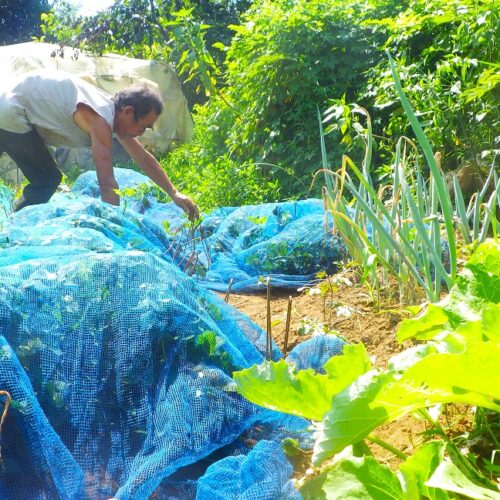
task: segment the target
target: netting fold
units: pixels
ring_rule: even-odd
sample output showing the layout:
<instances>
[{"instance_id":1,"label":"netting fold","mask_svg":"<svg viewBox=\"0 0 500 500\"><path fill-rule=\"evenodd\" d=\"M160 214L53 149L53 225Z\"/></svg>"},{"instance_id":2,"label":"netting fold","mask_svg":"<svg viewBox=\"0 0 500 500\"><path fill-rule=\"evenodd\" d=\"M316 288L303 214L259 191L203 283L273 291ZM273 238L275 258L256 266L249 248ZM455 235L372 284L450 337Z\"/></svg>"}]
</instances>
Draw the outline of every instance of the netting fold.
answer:
<instances>
[{"instance_id":1,"label":"netting fold","mask_svg":"<svg viewBox=\"0 0 500 500\"><path fill-rule=\"evenodd\" d=\"M56 195L50 203L10 213L11 192L0 186L0 390L8 391L13 399L1 434L2 468L0 475L0 497L7 499L101 499L114 497L122 499L171 498L219 498L207 493L226 471L233 471L218 492L228 499L238 489L237 498L293 498L296 493L290 481L291 469L278 444L286 435L306 436L309 422L255 406L238 395L231 373L263 361L266 350L266 332L201 284L211 283L228 252L205 258L205 276L195 274L203 264L202 258L186 273L186 256L194 249L206 254L207 243L185 230L185 219L175 205L158 203L148 195L129 200L126 207L112 207L96 199L95 173L76 182L74 193ZM232 251L231 262L256 284L252 259L264 259L265 252L259 245L280 235L292 246L292 225L308 217L324 218L315 201L307 204L274 204L238 214L241 209L226 209L206 219L206 237ZM304 362L320 370L326 358L341 351L337 338L311 342ZM139 173L122 171L119 185L143 183ZM257 433L261 430L254 448L244 442L244 435ZM299 365L304 353L296 352L288 358ZM280 350L273 344L272 359L280 359ZM253 476L263 485L260 489L251 481ZM307 219L308 233L316 219ZM271 270L281 271L275 260ZM317 264L308 263L311 272Z\"/></svg>"}]
</instances>

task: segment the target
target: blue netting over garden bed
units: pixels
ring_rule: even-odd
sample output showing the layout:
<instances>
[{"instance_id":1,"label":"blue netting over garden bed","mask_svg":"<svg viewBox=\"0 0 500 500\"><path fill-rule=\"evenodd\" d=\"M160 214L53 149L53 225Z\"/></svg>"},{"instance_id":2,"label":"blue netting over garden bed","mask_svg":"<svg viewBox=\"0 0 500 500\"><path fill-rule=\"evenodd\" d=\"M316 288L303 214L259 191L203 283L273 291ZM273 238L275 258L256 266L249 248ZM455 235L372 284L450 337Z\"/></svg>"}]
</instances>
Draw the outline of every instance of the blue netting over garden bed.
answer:
<instances>
[{"instance_id":1,"label":"blue netting over garden bed","mask_svg":"<svg viewBox=\"0 0 500 500\"><path fill-rule=\"evenodd\" d=\"M219 212L205 221L205 241L183 229L184 219L176 207L149 199L130 200L126 209L113 207L96 200L95 175L87 174L76 183L74 193L56 195L50 203L26 208L15 214L9 212L11 193L0 186L0 390L8 391L13 399L1 435L2 467L0 478L0 499L50 499L147 498L154 493L157 498L292 498L298 494L290 483L291 468L278 443L286 435L308 440L307 421L256 407L237 394L231 372L262 362L267 342L263 330L199 283L220 284L237 274L226 273L227 261L242 273L240 282L255 285L259 269L254 260L267 267L265 243L281 235L282 254L269 260L269 269L274 278L291 270L304 281L318 270L313 258L279 268L285 245L293 246L293 225L308 217L308 237L301 241L312 255L320 254L326 263L332 256L324 245L323 216L319 202L272 205ZM328 357L341 351L343 342L334 337L318 338L291 353L289 358L299 366L320 369ZM138 173L121 171L119 177L120 186L144 180ZM206 251L217 244L225 248L223 252ZM277 347L273 346L272 359L282 357ZM320 224L316 240L312 238L314 224ZM167 234L162 223L166 218L170 223Z\"/></svg>"},{"instance_id":2,"label":"blue netting over garden bed","mask_svg":"<svg viewBox=\"0 0 500 500\"><path fill-rule=\"evenodd\" d=\"M172 203L159 203L151 196L143 195L143 190L138 189L136 195L132 194L126 205L135 214L133 218L139 226L136 232L144 236L183 269L196 277L202 286L217 290L226 290L232 279L232 290L243 291L262 289L262 277L270 277L272 287L298 288L314 281L318 272L323 271L333 272L336 268L335 264L345 256L345 248L340 238L331 234L331 221L325 215L322 200L312 199L295 202L271 203L234 208L226 207L215 210L206 216L196 231L185 229L186 219L181 210ZM87 171L76 182L72 191L99 199L99 190L95 173ZM134 171L118 169L119 186L142 186L148 181L146 177ZM166 235L163 221L168 221L169 225Z\"/></svg>"}]
</instances>

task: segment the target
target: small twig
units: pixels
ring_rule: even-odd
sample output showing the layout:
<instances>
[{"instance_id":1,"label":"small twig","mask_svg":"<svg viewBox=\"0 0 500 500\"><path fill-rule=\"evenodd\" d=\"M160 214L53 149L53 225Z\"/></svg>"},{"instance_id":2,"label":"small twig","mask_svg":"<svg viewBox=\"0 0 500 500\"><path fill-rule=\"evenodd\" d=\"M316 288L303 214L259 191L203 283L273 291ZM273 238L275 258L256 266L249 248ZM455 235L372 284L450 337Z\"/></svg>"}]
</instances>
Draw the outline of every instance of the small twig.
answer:
<instances>
[{"instance_id":1,"label":"small twig","mask_svg":"<svg viewBox=\"0 0 500 500\"><path fill-rule=\"evenodd\" d=\"M205 254L207 258L207 268L210 268L212 259L211 258L211 250L210 246L207 242L207 238L204 231L203 227L200 225L199 229L200 235L200 242L203 248Z\"/></svg>"},{"instance_id":2,"label":"small twig","mask_svg":"<svg viewBox=\"0 0 500 500\"><path fill-rule=\"evenodd\" d=\"M292 296L289 296L288 300L288 304L286 320L285 333L283 351L285 359L287 355L288 346L288 342L290 326L291 319L292 305Z\"/></svg>"},{"instance_id":3,"label":"small twig","mask_svg":"<svg viewBox=\"0 0 500 500\"><path fill-rule=\"evenodd\" d=\"M229 297L234 280L233 278L230 278L228 285L228 287L226 291L225 297L224 299L227 304L229 301Z\"/></svg>"},{"instance_id":4,"label":"small twig","mask_svg":"<svg viewBox=\"0 0 500 500\"><path fill-rule=\"evenodd\" d=\"M173 248L176 243L177 236L179 232L179 229L178 229L173 233L171 244L166 248L166 252L168 253L172 253L173 252Z\"/></svg>"},{"instance_id":5,"label":"small twig","mask_svg":"<svg viewBox=\"0 0 500 500\"><path fill-rule=\"evenodd\" d=\"M193 250L195 250L197 242L197 238L196 233L198 230L200 226L201 222L197 222L199 223L191 223L191 225L188 230L187 238L188 242L192 244Z\"/></svg>"},{"instance_id":6,"label":"small twig","mask_svg":"<svg viewBox=\"0 0 500 500\"><path fill-rule=\"evenodd\" d=\"M270 278L269 275L266 279L267 291L267 326L266 349L266 360L271 361L272 355L272 344L271 321L271 303L270 282Z\"/></svg>"},{"instance_id":7,"label":"small twig","mask_svg":"<svg viewBox=\"0 0 500 500\"><path fill-rule=\"evenodd\" d=\"M0 395L4 395L6 399L4 404L4 408L2 414L0 418L0 438L1 440L1 436L4 422L6 418L10 404L12 399L10 393L6 391L2 390L0 390ZM0 462L2 461L1 446L0 448Z\"/></svg>"},{"instance_id":8,"label":"small twig","mask_svg":"<svg viewBox=\"0 0 500 500\"><path fill-rule=\"evenodd\" d=\"M173 261L175 262L175 261L181 252L182 250L180 243L177 246L175 251L172 256ZM182 258L181 261L182 263Z\"/></svg>"},{"instance_id":9,"label":"small twig","mask_svg":"<svg viewBox=\"0 0 500 500\"><path fill-rule=\"evenodd\" d=\"M195 268L198 261L198 255L196 251L197 250L193 250L190 255L184 267L184 272L190 276L194 273Z\"/></svg>"}]
</instances>

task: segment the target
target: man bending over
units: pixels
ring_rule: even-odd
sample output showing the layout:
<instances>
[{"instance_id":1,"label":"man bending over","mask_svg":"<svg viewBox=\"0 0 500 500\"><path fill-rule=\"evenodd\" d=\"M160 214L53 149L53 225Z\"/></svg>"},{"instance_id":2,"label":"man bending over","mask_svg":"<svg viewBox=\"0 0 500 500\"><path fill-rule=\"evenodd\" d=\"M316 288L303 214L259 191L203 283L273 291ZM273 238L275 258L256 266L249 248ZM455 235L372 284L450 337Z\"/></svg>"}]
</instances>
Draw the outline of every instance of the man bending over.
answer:
<instances>
[{"instance_id":1,"label":"man bending over","mask_svg":"<svg viewBox=\"0 0 500 500\"><path fill-rule=\"evenodd\" d=\"M91 146L102 200L113 205L119 205L119 197L115 191L118 187L113 171L112 152L112 135L116 135L123 147L149 178L167 193L175 203L185 211L191 220L199 217L199 210L192 200L178 191L153 155L146 150L136 138L153 126L163 109L161 98L155 91L146 87L136 87L123 90L112 97L99 88L61 72L44 70L24 74L0 89L0 153L5 152L14 160L29 182L14 207L15 212L26 206L48 202L60 183L62 175L47 146L78 148Z\"/></svg>"}]
</instances>

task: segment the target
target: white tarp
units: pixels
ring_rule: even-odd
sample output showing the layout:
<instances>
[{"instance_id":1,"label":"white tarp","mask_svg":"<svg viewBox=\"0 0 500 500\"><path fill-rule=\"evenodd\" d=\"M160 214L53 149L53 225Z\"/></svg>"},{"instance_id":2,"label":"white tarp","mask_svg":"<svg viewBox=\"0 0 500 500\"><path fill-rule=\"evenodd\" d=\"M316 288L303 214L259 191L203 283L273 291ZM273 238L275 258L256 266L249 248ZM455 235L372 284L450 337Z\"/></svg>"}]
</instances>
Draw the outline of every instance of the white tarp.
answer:
<instances>
[{"instance_id":1,"label":"white tarp","mask_svg":"<svg viewBox=\"0 0 500 500\"><path fill-rule=\"evenodd\" d=\"M156 123L153 131L147 131L140 139L154 154L165 153L175 143L181 143L190 139L193 129L193 123L181 85L173 69L170 65L147 60L134 59L114 54L96 56L80 52L68 47L61 49L58 45L34 42L25 43L0 47L0 69L2 75L15 75L41 68L52 68L64 71L77 76L103 89L111 95L126 87L138 84L145 84L157 88L161 95L164 103L164 110ZM57 160L67 165L72 162L84 166L91 156L89 151L72 150L58 153ZM0 167L0 176L15 181L18 173L6 172L9 167L3 161L4 167Z\"/></svg>"}]
</instances>

